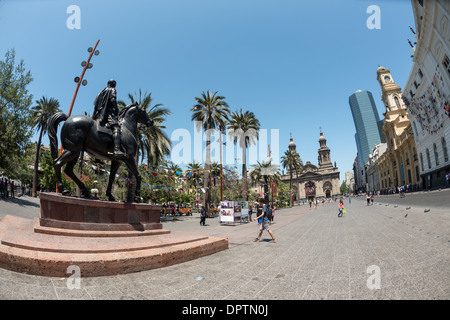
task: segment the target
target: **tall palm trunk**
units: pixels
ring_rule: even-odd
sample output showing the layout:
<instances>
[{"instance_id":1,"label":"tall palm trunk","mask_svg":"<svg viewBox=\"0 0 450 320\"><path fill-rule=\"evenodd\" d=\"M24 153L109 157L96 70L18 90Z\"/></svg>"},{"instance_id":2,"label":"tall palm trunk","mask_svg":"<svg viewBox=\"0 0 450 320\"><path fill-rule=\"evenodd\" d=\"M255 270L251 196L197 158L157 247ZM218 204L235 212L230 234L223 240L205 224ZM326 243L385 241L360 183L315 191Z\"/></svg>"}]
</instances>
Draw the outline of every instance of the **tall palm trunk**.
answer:
<instances>
[{"instance_id":1,"label":"tall palm trunk","mask_svg":"<svg viewBox=\"0 0 450 320\"><path fill-rule=\"evenodd\" d=\"M39 158L40 148L43 132L43 127L40 132L40 133L37 145L36 156L35 160L33 178L32 197L37 197L37 179L39 163Z\"/></svg>"},{"instance_id":2,"label":"tall palm trunk","mask_svg":"<svg viewBox=\"0 0 450 320\"><path fill-rule=\"evenodd\" d=\"M292 199L293 183L293 180L292 167L290 167L290 194L290 205L292 208L293 204Z\"/></svg>"},{"instance_id":3,"label":"tall palm trunk","mask_svg":"<svg viewBox=\"0 0 450 320\"><path fill-rule=\"evenodd\" d=\"M242 167L242 200L244 201L248 201L248 183L247 178L246 159L246 146L244 145L242 153L243 162Z\"/></svg>"},{"instance_id":4,"label":"tall palm trunk","mask_svg":"<svg viewBox=\"0 0 450 320\"><path fill-rule=\"evenodd\" d=\"M211 157L211 134L210 130L206 130L207 139L206 142L206 157L205 161L204 178L204 191L203 204L205 207L206 212L209 212L210 196L210 192L209 187L210 183L210 179Z\"/></svg>"},{"instance_id":5,"label":"tall palm trunk","mask_svg":"<svg viewBox=\"0 0 450 320\"><path fill-rule=\"evenodd\" d=\"M217 195L216 182L216 178L214 178L214 190L213 194L214 200L213 199L214 207L215 208L217 208L218 204L217 206Z\"/></svg>"},{"instance_id":6,"label":"tall palm trunk","mask_svg":"<svg viewBox=\"0 0 450 320\"><path fill-rule=\"evenodd\" d=\"M264 180L265 184L264 182L264 202L265 204L269 204L269 180L270 179L266 178Z\"/></svg>"}]
</instances>

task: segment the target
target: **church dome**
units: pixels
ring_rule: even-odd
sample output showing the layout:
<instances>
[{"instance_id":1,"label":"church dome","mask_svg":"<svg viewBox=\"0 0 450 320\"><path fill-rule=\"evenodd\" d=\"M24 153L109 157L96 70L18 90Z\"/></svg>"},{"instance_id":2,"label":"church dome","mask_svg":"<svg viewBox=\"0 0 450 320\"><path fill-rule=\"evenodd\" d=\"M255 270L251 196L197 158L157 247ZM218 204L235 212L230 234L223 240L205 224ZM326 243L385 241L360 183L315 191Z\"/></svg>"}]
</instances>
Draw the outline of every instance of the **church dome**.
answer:
<instances>
[{"instance_id":1,"label":"church dome","mask_svg":"<svg viewBox=\"0 0 450 320\"><path fill-rule=\"evenodd\" d=\"M386 68L382 66L379 66L377 69L377 71L381 71L386 70Z\"/></svg>"},{"instance_id":2,"label":"church dome","mask_svg":"<svg viewBox=\"0 0 450 320\"><path fill-rule=\"evenodd\" d=\"M324 137L322 132L320 132L320 136L319 141L326 141L326 138Z\"/></svg>"},{"instance_id":3,"label":"church dome","mask_svg":"<svg viewBox=\"0 0 450 320\"><path fill-rule=\"evenodd\" d=\"M294 142L292 136L290 139L289 147L295 147L296 145Z\"/></svg>"}]
</instances>

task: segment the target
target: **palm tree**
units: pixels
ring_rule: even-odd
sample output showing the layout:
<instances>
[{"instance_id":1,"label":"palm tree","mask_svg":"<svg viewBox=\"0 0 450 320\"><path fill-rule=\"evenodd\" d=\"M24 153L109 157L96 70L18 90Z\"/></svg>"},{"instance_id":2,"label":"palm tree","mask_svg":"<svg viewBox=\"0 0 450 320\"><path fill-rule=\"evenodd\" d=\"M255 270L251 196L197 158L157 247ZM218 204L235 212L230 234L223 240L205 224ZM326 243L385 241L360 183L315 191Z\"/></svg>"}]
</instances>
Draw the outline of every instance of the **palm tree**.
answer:
<instances>
[{"instance_id":1,"label":"palm tree","mask_svg":"<svg viewBox=\"0 0 450 320\"><path fill-rule=\"evenodd\" d=\"M221 132L225 130L226 126L226 121L228 120L229 110L228 104L224 101L225 97L217 95L217 91L213 93L209 91L202 93L201 97L195 97L197 104L191 109L192 115L191 121L196 121L197 130L205 129L206 137L206 154L204 176L204 185L205 191L203 201L206 211L209 211L210 193L209 186L210 182L209 173L210 175L211 153L210 147L211 141L212 129L217 129Z\"/></svg>"},{"instance_id":2,"label":"palm tree","mask_svg":"<svg viewBox=\"0 0 450 320\"><path fill-rule=\"evenodd\" d=\"M153 98L151 97L151 93L143 95L140 88L139 94L135 93L135 95L127 94L131 103L138 103L148 114L154 123L151 127L147 128L143 131L139 131L138 136L138 144L141 155L141 162L147 155L147 166L157 166L165 156L170 154L171 146L171 141L163 129L167 129L164 123L166 120L166 116L171 114L170 110L162 107L162 104L156 104L150 108ZM121 107L127 106L121 99L117 104Z\"/></svg>"},{"instance_id":3,"label":"palm tree","mask_svg":"<svg viewBox=\"0 0 450 320\"><path fill-rule=\"evenodd\" d=\"M141 162L147 155L147 162L148 166L157 166L165 156L170 154L171 146L171 142L169 138L162 129L166 128L163 124L167 115L171 114L170 110L162 107L162 104L156 104L150 108L153 98L151 97L151 93L142 95L141 89L139 89L139 94L135 93L136 95L128 94L128 97L131 103L138 103L147 113L154 122L152 126L143 131L139 130L137 139L138 145L138 149L141 153ZM135 188L135 178L128 189L127 201L131 201ZM117 104L121 107L125 107L126 103L120 99ZM139 154L137 152L135 161L138 165ZM133 178L131 172L129 172L129 178Z\"/></svg>"},{"instance_id":4,"label":"palm tree","mask_svg":"<svg viewBox=\"0 0 450 320\"><path fill-rule=\"evenodd\" d=\"M198 163L194 161L195 162L189 163L188 162L187 167L185 171L185 176L187 180L188 187L193 185L195 189L195 191L197 195L197 185L200 174L200 173L203 169L200 163Z\"/></svg>"},{"instance_id":5,"label":"palm tree","mask_svg":"<svg viewBox=\"0 0 450 320\"><path fill-rule=\"evenodd\" d=\"M164 166L169 170L174 172L178 172L180 173L176 175L181 175L183 170L182 169L179 165L169 160L167 161L165 161Z\"/></svg>"},{"instance_id":6,"label":"palm tree","mask_svg":"<svg viewBox=\"0 0 450 320\"><path fill-rule=\"evenodd\" d=\"M293 175L294 169L297 173L299 169L300 171L301 161L299 154L294 150L288 149L281 158L281 163L284 169L288 168L290 176L290 206L294 205L293 204L292 202L293 180Z\"/></svg>"},{"instance_id":7,"label":"palm tree","mask_svg":"<svg viewBox=\"0 0 450 320\"><path fill-rule=\"evenodd\" d=\"M248 185L247 178L246 155L246 151L250 144L255 143L259 136L260 122L255 116L253 112L247 111L243 112L241 108L239 111L236 111L231 114L228 124L228 133L233 140L236 145L239 141L239 145L242 151L242 196L244 201L248 201Z\"/></svg>"},{"instance_id":8,"label":"palm tree","mask_svg":"<svg viewBox=\"0 0 450 320\"><path fill-rule=\"evenodd\" d=\"M262 181L264 188L264 201L267 205L269 202L269 185L273 182L277 182L280 180L280 176L278 172L277 167L271 164L271 161L263 162L258 161L257 164L252 166L253 168L249 174L251 183L254 184L261 183Z\"/></svg>"},{"instance_id":9,"label":"palm tree","mask_svg":"<svg viewBox=\"0 0 450 320\"><path fill-rule=\"evenodd\" d=\"M52 98L48 99L43 96L40 100L36 100L37 105L32 108L33 116L33 121L32 125L36 130L40 130L40 133L37 145L36 155L34 168L33 179L32 196L35 197L37 196L37 175L39 163L39 155L42 138L43 134L47 133L48 126L48 122L51 116L56 113L61 111L59 108L60 105L57 99Z\"/></svg>"},{"instance_id":10,"label":"palm tree","mask_svg":"<svg viewBox=\"0 0 450 320\"><path fill-rule=\"evenodd\" d=\"M211 163L211 174L213 177L214 193L214 200L213 202L215 207L217 207L217 193L216 184L217 176L221 175L220 174L220 170L221 170L219 163L216 161L215 161Z\"/></svg>"},{"instance_id":11,"label":"palm tree","mask_svg":"<svg viewBox=\"0 0 450 320\"><path fill-rule=\"evenodd\" d=\"M297 158L295 167L294 168L296 175L296 179L298 184L298 179L299 173L300 175L303 171L303 163L301 159L299 154L297 152L296 154ZM297 193L298 197L300 197L299 190L297 187ZM299 201L299 198L298 199Z\"/></svg>"}]
</instances>

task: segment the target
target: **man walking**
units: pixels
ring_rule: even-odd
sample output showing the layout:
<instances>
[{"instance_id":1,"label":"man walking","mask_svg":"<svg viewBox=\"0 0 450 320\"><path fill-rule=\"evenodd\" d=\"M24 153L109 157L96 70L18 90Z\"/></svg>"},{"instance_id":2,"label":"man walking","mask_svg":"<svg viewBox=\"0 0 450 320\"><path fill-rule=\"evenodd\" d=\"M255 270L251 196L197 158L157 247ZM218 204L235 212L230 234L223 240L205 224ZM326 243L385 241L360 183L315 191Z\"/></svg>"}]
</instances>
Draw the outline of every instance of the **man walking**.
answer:
<instances>
[{"instance_id":1,"label":"man walking","mask_svg":"<svg viewBox=\"0 0 450 320\"><path fill-rule=\"evenodd\" d=\"M200 225L205 226L205 221L207 214L206 210L205 209L204 205L202 205L202 207L200 215Z\"/></svg>"},{"instance_id":2,"label":"man walking","mask_svg":"<svg viewBox=\"0 0 450 320\"><path fill-rule=\"evenodd\" d=\"M267 205L265 203L262 210L262 212L257 218L257 219L261 218L260 230L259 233L258 238L255 239L255 242L259 242L261 238L262 234L264 230L268 231L268 232L272 238L274 244L276 241L276 240L273 233L270 229L269 226L270 226L269 219L267 216L268 209L269 209ZM261 200L260 203L261 207L263 204L263 203Z\"/></svg>"}]
</instances>

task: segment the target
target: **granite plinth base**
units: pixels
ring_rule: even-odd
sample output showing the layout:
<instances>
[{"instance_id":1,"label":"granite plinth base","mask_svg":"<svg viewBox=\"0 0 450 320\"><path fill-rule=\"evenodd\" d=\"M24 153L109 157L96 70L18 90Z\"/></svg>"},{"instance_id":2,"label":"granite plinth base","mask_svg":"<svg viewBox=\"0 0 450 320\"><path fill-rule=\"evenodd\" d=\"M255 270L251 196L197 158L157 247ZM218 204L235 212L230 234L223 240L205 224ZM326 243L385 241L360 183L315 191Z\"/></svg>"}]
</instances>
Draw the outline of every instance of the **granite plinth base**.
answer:
<instances>
[{"instance_id":1,"label":"granite plinth base","mask_svg":"<svg viewBox=\"0 0 450 320\"><path fill-rule=\"evenodd\" d=\"M68 229L108 231L140 230L161 229L160 216L161 207L156 205L133 203L114 202L64 196L60 194L52 193L40 193L40 226Z\"/></svg>"},{"instance_id":2,"label":"granite plinth base","mask_svg":"<svg viewBox=\"0 0 450 320\"><path fill-rule=\"evenodd\" d=\"M7 215L0 222L0 267L17 272L44 276L67 277L73 274L67 270L72 265L78 266L82 277L103 276L137 272L177 264L228 249L228 239L166 230L162 229L159 219L159 210L156 218L152 215L134 213L127 216L127 224L114 208L111 214L104 209L104 204L98 205L98 214L92 214L93 211L77 211L69 210L59 203L60 213L54 207L55 196L50 195L51 201L45 195L41 200L41 218L33 220ZM72 206L78 199L56 195ZM51 207L49 211L42 210L43 204ZM134 203L131 211L142 206ZM112 207L116 208L121 203L111 203ZM105 216L112 220L105 221ZM79 199L90 202L94 200Z\"/></svg>"}]
</instances>

